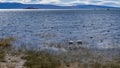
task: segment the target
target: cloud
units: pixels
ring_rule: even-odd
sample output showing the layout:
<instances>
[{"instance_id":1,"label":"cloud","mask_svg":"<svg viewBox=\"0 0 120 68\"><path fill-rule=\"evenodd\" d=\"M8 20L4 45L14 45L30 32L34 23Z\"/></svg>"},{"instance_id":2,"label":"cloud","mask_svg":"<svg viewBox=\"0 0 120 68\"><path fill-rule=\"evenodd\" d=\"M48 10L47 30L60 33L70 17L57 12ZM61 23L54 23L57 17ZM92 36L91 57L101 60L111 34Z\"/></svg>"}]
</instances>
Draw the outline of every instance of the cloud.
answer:
<instances>
[{"instance_id":1,"label":"cloud","mask_svg":"<svg viewBox=\"0 0 120 68\"><path fill-rule=\"evenodd\" d=\"M91 4L98 5L111 6L120 7L120 0L89 0L90 5Z\"/></svg>"},{"instance_id":2,"label":"cloud","mask_svg":"<svg viewBox=\"0 0 120 68\"><path fill-rule=\"evenodd\" d=\"M33 3L37 4L35 3L39 4L37 3L42 4L51 4L64 5L70 5L83 4L88 4L99 5L112 6L117 6L118 7L119 6L120 8L120 0L0 0L0 2L14 2L27 3Z\"/></svg>"},{"instance_id":3,"label":"cloud","mask_svg":"<svg viewBox=\"0 0 120 68\"><path fill-rule=\"evenodd\" d=\"M94 1L92 0L89 2L92 4L98 5L111 6L120 7L120 0L96 0L96 3L95 0Z\"/></svg>"},{"instance_id":4,"label":"cloud","mask_svg":"<svg viewBox=\"0 0 120 68\"><path fill-rule=\"evenodd\" d=\"M100 5L110 6L113 6L120 7L120 3L114 2L105 2Z\"/></svg>"},{"instance_id":5,"label":"cloud","mask_svg":"<svg viewBox=\"0 0 120 68\"><path fill-rule=\"evenodd\" d=\"M42 0L38 2L42 4L48 4L46 3L50 4L48 3L58 4L62 2L59 0Z\"/></svg>"},{"instance_id":6,"label":"cloud","mask_svg":"<svg viewBox=\"0 0 120 68\"><path fill-rule=\"evenodd\" d=\"M51 3L55 4L53 3L58 4L62 1L58 0L0 0L0 2L14 2L27 3L32 3L39 4L37 3L42 4L51 4L49 3L53 4Z\"/></svg>"},{"instance_id":7,"label":"cloud","mask_svg":"<svg viewBox=\"0 0 120 68\"><path fill-rule=\"evenodd\" d=\"M67 2L70 4L74 3L78 3L89 4L89 0L75 0L77 1Z\"/></svg>"},{"instance_id":8,"label":"cloud","mask_svg":"<svg viewBox=\"0 0 120 68\"><path fill-rule=\"evenodd\" d=\"M23 0L0 0L0 2L19 2L23 3L25 1Z\"/></svg>"},{"instance_id":9,"label":"cloud","mask_svg":"<svg viewBox=\"0 0 120 68\"><path fill-rule=\"evenodd\" d=\"M98 5L111 6L120 7L120 0L76 0L69 2L65 3L66 5L70 5L83 4L87 4Z\"/></svg>"}]
</instances>

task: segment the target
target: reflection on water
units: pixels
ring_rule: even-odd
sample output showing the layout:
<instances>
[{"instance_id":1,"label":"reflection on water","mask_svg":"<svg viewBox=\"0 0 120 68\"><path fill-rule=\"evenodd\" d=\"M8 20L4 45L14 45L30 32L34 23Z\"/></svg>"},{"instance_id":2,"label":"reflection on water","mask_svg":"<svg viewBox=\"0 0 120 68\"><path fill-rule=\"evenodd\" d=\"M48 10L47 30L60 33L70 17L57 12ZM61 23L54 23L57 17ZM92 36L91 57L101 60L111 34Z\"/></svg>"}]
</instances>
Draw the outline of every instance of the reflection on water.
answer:
<instances>
[{"instance_id":1,"label":"reflection on water","mask_svg":"<svg viewBox=\"0 0 120 68\"><path fill-rule=\"evenodd\" d=\"M70 40L71 40L74 42L76 42L78 40L82 40L83 44L87 45L85 46L93 47L108 48L120 47L120 20L120 14L119 10L117 11L101 11L83 10L85 11L79 10L75 10L71 11L67 10L60 11L58 10L54 11L50 10L42 11L38 10L40 11L0 11L0 37L13 36L18 37L18 42L17 40L15 44L20 44L20 45L25 43L36 47L38 46L42 46L47 45L43 43L45 42L52 43L63 43L63 44Z\"/></svg>"}]
</instances>

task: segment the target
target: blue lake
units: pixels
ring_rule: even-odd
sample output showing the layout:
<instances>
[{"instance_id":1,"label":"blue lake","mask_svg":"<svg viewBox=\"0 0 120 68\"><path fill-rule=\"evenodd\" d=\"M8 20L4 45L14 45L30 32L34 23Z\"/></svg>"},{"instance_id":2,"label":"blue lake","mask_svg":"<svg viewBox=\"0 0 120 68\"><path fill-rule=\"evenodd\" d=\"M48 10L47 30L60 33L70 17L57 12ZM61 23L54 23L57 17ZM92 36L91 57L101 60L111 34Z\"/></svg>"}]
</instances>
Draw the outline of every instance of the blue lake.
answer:
<instances>
[{"instance_id":1,"label":"blue lake","mask_svg":"<svg viewBox=\"0 0 120 68\"><path fill-rule=\"evenodd\" d=\"M7 10L1 10L0 13L0 38L8 37L10 36L17 37L17 41L13 44L17 46L25 44L34 46L35 47L41 47L46 45L48 45L44 43L60 43L67 44L65 43L71 40L75 42L78 40L81 40L85 46L91 47L94 48L94 47L101 48L120 48L120 11L118 10L78 10L24 10L20 11L16 10L11 11Z\"/></svg>"}]
</instances>

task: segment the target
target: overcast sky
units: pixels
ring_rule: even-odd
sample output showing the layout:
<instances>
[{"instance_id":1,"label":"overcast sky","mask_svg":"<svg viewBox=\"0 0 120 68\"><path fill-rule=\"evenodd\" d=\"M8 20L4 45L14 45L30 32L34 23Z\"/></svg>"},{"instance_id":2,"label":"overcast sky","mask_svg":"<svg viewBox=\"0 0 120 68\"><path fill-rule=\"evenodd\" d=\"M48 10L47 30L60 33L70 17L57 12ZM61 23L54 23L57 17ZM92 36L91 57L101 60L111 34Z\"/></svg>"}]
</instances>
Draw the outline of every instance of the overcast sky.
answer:
<instances>
[{"instance_id":1,"label":"overcast sky","mask_svg":"<svg viewBox=\"0 0 120 68\"><path fill-rule=\"evenodd\" d=\"M79 3L82 4L88 4L99 5L112 6L120 7L120 0L0 0L0 2L15 2L26 3L30 3L37 4L35 3L44 4L50 4L63 5L68 5L69 6L70 5L74 5Z\"/></svg>"}]
</instances>

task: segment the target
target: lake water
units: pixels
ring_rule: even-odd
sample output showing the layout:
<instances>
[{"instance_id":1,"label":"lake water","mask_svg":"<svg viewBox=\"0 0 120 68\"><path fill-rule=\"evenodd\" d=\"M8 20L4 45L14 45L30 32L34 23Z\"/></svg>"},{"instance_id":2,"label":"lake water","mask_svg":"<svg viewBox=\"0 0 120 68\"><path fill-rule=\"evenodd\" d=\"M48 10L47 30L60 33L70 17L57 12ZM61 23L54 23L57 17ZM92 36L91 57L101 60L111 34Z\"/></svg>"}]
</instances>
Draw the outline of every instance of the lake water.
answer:
<instances>
[{"instance_id":1,"label":"lake water","mask_svg":"<svg viewBox=\"0 0 120 68\"><path fill-rule=\"evenodd\" d=\"M75 42L78 40L81 40L86 46L94 48L94 47L101 48L116 48L120 47L120 11L118 10L96 10L24 10L20 11L16 10L11 11L7 10L1 10L0 13L0 38L11 36L16 37L18 39L14 44L18 46L21 45L25 44L34 46L35 47L41 47L46 45L48 45L44 43L61 43L66 44L66 42L71 40Z\"/></svg>"}]
</instances>

